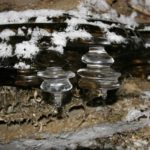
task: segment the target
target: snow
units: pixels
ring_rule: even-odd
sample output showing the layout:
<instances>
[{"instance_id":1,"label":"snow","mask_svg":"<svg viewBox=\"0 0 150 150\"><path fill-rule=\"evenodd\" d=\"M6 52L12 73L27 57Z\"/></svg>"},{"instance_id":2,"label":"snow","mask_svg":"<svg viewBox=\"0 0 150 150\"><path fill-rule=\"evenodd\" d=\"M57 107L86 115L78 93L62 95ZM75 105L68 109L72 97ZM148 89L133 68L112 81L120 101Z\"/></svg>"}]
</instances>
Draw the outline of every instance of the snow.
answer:
<instances>
[{"instance_id":1,"label":"snow","mask_svg":"<svg viewBox=\"0 0 150 150\"><path fill-rule=\"evenodd\" d=\"M106 35L107 40L112 43L120 43L125 42L125 38L121 36L116 34L113 32L107 32Z\"/></svg>"},{"instance_id":2,"label":"snow","mask_svg":"<svg viewBox=\"0 0 150 150\"><path fill-rule=\"evenodd\" d=\"M9 40L9 36L14 36L15 34L15 32L9 29L5 29L1 32L0 33L0 38L2 39Z\"/></svg>"},{"instance_id":3,"label":"snow","mask_svg":"<svg viewBox=\"0 0 150 150\"><path fill-rule=\"evenodd\" d=\"M67 35L68 39L72 40L80 38L83 39L88 39L92 38L92 35L86 31L81 29L80 29L76 31L71 31L67 33Z\"/></svg>"},{"instance_id":4,"label":"snow","mask_svg":"<svg viewBox=\"0 0 150 150\"><path fill-rule=\"evenodd\" d=\"M86 19L82 18L70 18L72 19L67 19L65 22L70 26L76 26L77 24L81 24L88 23L88 21Z\"/></svg>"},{"instance_id":5,"label":"snow","mask_svg":"<svg viewBox=\"0 0 150 150\"><path fill-rule=\"evenodd\" d=\"M37 42L37 40L44 36L51 36L51 32L50 34L47 30L43 29L40 29L39 27L35 27L37 28L34 28L34 30L30 29L28 31L28 35L30 35L31 33L32 39L33 40L35 41L33 42Z\"/></svg>"},{"instance_id":6,"label":"snow","mask_svg":"<svg viewBox=\"0 0 150 150\"><path fill-rule=\"evenodd\" d=\"M10 57L12 56L12 46L5 43L0 43L0 56L1 58Z\"/></svg>"},{"instance_id":7,"label":"snow","mask_svg":"<svg viewBox=\"0 0 150 150\"><path fill-rule=\"evenodd\" d=\"M14 11L2 12L0 14L0 23L2 24L17 23L23 23L28 22L29 18L37 17L36 22L43 20L43 19L46 20L46 17L56 17L61 15L65 12L61 10L54 10L42 9L40 10L27 10L18 12Z\"/></svg>"},{"instance_id":8,"label":"snow","mask_svg":"<svg viewBox=\"0 0 150 150\"><path fill-rule=\"evenodd\" d=\"M120 43L125 42L125 38L112 32L109 32L109 28L112 26L118 26L113 24L111 25L106 24L100 21L91 22L87 21L90 17L95 18L107 20L120 21L118 22L124 23L130 26L134 26L137 25L134 19L137 14L135 13L131 14L131 16L126 17L121 14L118 18L118 13L107 4L105 0L83 0L80 4L76 9L67 11L57 10L51 10L47 9L35 10L16 11L0 12L0 24L24 23L27 23L35 20L35 23L41 23L39 22L50 23L53 21L47 18L62 16L65 12L71 16L71 19L66 19L65 23L69 24L65 30L60 32L56 31L52 32L45 29L42 29L38 27L34 28L30 28L22 27L17 29L17 31L13 31L9 29L2 30L0 33L0 36L2 40L0 47L1 52L0 57L6 57L12 55L12 48L15 55L19 58L27 58L32 59L39 51L38 44L38 40L42 38L43 36L47 36L51 38L51 46L47 50L55 50L63 54L64 47L66 46L68 40L72 41L76 39L81 39L88 40L92 38L92 35L83 29L79 29L78 26L80 24L87 24L99 27L101 29L107 34L103 35L111 42ZM31 36L31 39L28 41L24 41L21 43L17 43L14 48L4 42L9 41L9 37L14 35L23 36ZM150 47L148 44L146 46ZM9 54L5 54L5 52L8 53ZM27 33L24 31L27 30ZM145 2L148 3L148 1Z\"/></svg>"},{"instance_id":9,"label":"snow","mask_svg":"<svg viewBox=\"0 0 150 150\"><path fill-rule=\"evenodd\" d=\"M65 47L67 43L67 40L71 40L72 42L72 40L80 38L81 39L90 39L92 37L90 33L86 32L86 31L81 29L77 30L74 30L70 28L69 29L67 28L65 32L53 32L52 35L52 44L53 46L48 49L50 49L55 50L61 53L63 53L63 47Z\"/></svg>"},{"instance_id":10,"label":"snow","mask_svg":"<svg viewBox=\"0 0 150 150\"><path fill-rule=\"evenodd\" d=\"M24 42L17 44L16 45L15 54L18 58L22 58L20 57L25 58L31 58L36 55L39 51L39 49L35 44L30 41L31 42L25 41Z\"/></svg>"},{"instance_id":11,"label":"snow","mask_svg":"<svg viewBox=\"0 0 150 150\"><path fill-rule=\"evenodd\" d=\"M145 48L150 48L150 43L146 43L145 46Z\"/></svg>"},{"instance_id":12,"label":"snow","mask_svg":"<svg viewBox=\"0 0 150 150\"><path fill-rule=\"evenodd\" d=\"M21 28L18 28L17 35L21 36L25 36L25 34Z\"/></svg>"},{"instance_id":13,"label":"snow","mask_svg":"<svg viewBox=\"0 0 150 150\"><path fill-rule=\"evenodd\" d=\"M24 62L20 62L16 64L15 63L14 68L19 69L29 69L30 67L30 65L28 65Z\"/></svg>"},{"instance_id":14,"label":"snow","mask_svg":"<svg viewBox=\"0 0 150 150\"><path fill-rule=\"evenodd\" d=\"M52 35L52 42L54 45L65 46L66 46L66 41L67 43L66 38L66 32L53 32Z\"/></svg>"},{"instance_id":15,"label":"snow","mask_svg":"<svg viewBox=\"0 0 150 150\"><path fill-rule=\"evenodd\" d=\"M48 22L47 17L44 16L40 16L36 18L35 22Z\"/></svg>"},{"instance_id":16,"label":"snow","mask_svg":"<svg viewBox=\"0 0 150 150\"><path fill-rule=\"evenodd\" d=\"M143 30L142 28L142 31L150 31L150 26L145 26Z\"/></svg>"}]
</instances>

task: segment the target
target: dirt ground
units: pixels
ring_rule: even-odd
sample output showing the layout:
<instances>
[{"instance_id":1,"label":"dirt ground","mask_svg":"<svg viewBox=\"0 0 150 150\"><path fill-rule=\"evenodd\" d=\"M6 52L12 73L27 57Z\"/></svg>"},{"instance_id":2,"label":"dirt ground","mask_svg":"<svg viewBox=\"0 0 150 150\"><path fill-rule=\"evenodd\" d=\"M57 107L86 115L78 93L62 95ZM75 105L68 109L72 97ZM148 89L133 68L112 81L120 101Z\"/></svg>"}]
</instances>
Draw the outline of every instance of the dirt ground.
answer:
<instances>
[{"instance_id":1,"label":"dirt ground","mask_svg":"<svg viewBox=\"0 0 150 150\"><path fill-rule=\"evenodd\" d=\"M76 8L76 7L79 3L81 1L77 0L28 0L24 1L16 0L13 1L9 0L1 0L0 3L0 11L17 10L35 9L61 9L68 10Z\"/></svg>"},{"instance_id":2,"label":"dirt ground","mask_svg":"<svg viewBox=\"0 0 150 150\"><path fill-rule=\"evenodd\" d=\"M150 103L149 99L150 98L146 99L141 98L141 94L139 94L143 91L146 91L150 89L150 85L148 81L139 79L137 78L130 78L132 79L127 79L123 82L121 86L117 92L117 96L113 101L109 98L103 103L101 103L101 99L99 102L96 107L90 105L86 107L86 110L83 109L83 107L76 107L81 105L79 104L81 103L72 103L72 105L69 104L65 106L64 110L68 110L69 109L68 115L62 118L58 119L55 117L49 117L33 123L29 122L20 122L22 123L15 122L8 124L0 124L0 140L7 143L14 139L27 138L31 136L29 135L36 134L38 135L33 138L37 139L40 138L40 133L59 134L70 131L75 131L83 128L92 126L101 123L114 123L118 121L124 120L129 110L135 108L142 109L142 111L149 110L150 108ZM146 132L144 131L150 130L150 126L146 126L146 127L133 134L132 136L127 134L126 136L122 135L122 141L128 137L128 135L131 139L135 134L136 133L136 139L140 139L144 137L145 139L149 139L150 135ZM29 114L33 115L32 114L32 110L31 109ZM117 135L113 138L117 138L118 136Z\"/></svg>"}]
</instances>

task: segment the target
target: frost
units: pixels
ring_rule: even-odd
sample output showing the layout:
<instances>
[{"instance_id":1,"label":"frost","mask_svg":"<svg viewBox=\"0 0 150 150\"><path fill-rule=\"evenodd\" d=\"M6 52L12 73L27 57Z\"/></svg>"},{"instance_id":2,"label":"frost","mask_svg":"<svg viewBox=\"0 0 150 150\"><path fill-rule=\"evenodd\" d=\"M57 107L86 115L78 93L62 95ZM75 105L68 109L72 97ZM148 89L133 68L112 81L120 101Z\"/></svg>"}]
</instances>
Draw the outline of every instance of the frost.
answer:
<instances>
[{"instance_id":1,"label":"frost","mask_svg":"<svg viewBox=\"0 0 150 150\"><path fill-rule=\"evenodd\" d=\"M19 69L29 69L30 67L30 65L28 65L24 62L20 62L16 64L15 63L14 68Z\"/></svg>"},{"instance_id":2,"label":"frost","mask_svg":"<svg viewBox=\"0 0 150 150\"><path fill-rule=\"evenodd\" d=\"M120 43L125 42L125 38L121 36L114 33L115 32L109 32L109 30L106 34L106 37L109 42L111 42Z\"/></svg>"},{"instance_id":3,"label":"frost","mask_svg":"<svg viewBox=\"0 0 150 150\"><path fill-rule=\"evenodd\" d=\"M31 58L36 55L39 51L39 49L35 44L30 41L31 42L25 41L24 42L17 44L16 43L15 55L19 58L21 57L26 58Z\"/></svg>"},{"instance_id":4,"label":"frost","mask_svg":"<svg viewBox=\"0 0 150 150\"><path fill-rule=\"evenodd\" d=\"M0 46L0 56L1 58L10 57L12 56L12 46L10 45L5 44L7 43L1 43Z\"/></svg>"}]
</instances>

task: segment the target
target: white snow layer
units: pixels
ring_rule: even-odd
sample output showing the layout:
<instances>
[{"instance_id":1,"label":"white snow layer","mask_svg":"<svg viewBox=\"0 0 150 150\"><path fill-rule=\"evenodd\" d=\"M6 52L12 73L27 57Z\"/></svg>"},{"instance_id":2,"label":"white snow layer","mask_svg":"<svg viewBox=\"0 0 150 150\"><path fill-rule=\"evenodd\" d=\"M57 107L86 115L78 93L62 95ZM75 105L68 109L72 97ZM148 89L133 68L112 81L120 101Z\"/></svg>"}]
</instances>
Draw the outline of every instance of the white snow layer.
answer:
<instances>
[{"instance_id":1,"label":"white snow layer","mask_svg":"<svg viewBox=\"0 0 150 150\"><path fill-rule=\"evenodd\" d=\"M150 26L145 26L144 29L141 29L145 31L150 31Z\"/></svg>"},{"instance_id":2,"label":"white snow layer","mask_svg":"<svg viewBox=\"0 0 150 150\"><path fill-rule=\"evenodd\" d=\"M65 12L60 10L54 10L42 9L40 10L28 10L16 12L16 11L1 12L0 15L0 24L16 23L23 23L28 22L29 17L30 18L37 17L36 22L40 21L39 22L43 21L44 18L44 21L48 22L48 20L46 20L46 17L59 16L63 14Z\"/></svg>"},{"instance_id":3,"label":"white snow layer","mask_svg":"<svg viewBox=\"0 0 150 150\"><path fill-rule=\"evenodd\" d=\"M29 69L30 67L30 65L29 65L24 62L20 62L16 64L15 63L14 68L19 69Z\"/></svg>"},{"instance_id":4,"label":"white snow layer","mask_svg":"<svg viewBox=\"0 0 150 150\"><path fill-rule=\"evenodd\" d=\"M112 42L115 43L120 43L125 42L125 38L121 36L116 34L113 32L107 32L106 35L107 40L112 43Z\"/></svg>"},{"instance_id":5,"label":"white snow layer","mask_svg":"<svg viewBox=\"0 0 150 150\"><path fill-rule=\"evenodd\" d=\"M3 58L7 57L11 57L12 55L12 46L5 43L0 43L0 57L4 57Z\"/></svg>"},{"instance_id":6,"label":"white snow layer","mask_svg":"<svg viewBox=\"0 0 150 150\"><path fill-rule=\"evenodd\" d=\"M60 16L64 14L65 13L75 16L70 19L67 19L66 22L69 26L62 32L56 32L51 33L46 30L38 28L38 27L33 29L29 28L26 35L31 35L31 37L30 41L25 41L21 43L16 44L14 52L17 57L19 58L23 57L24 58L29 58L31 59L38 53L39 49L37 46L37 43L40 38L44 36L48 36L51 38L52 44L50 48L49 46L49 50L55 50L61 52L59 53L63 53L63 49L65 45L66 47L67 40L72 40L80 38L83 39L88 39L92 38L92 35L86 31L82 29L78 29L76 28L78 24L88 24L99 27L105 31L107 39L111 42L115 42L120 43L125 41L125 39L121 36L114 33L108 31L110 25L104 23L100 21L94 22L88 22L87 20L90 16L93 18L105 19L105 20L109 19L110 20L117 21L130 25L136 25L134 18L136 15L136 13L134 13L130 16L126 17L122 15L118 18L118 16L117 12L108 5L105 0L85 0L80 3L80 5L75 10L71 10L67 12L60 10L49 10L45 9L37 10L27 10L18 12L14 11L2 12L0 14L0 24L24 23L27 23L30 19L34 18L36 23L37 21L38 23L43 22L52 22L52 20L48 20L48 18ZM26 27L22 27L15 31L15 32L11 30L7 29L1 31L0 34L0 38L5 41L3 41L0 45L0 57L5 57L13 55L12 52L12 47L3 42L8 42L10 36L19 35L19 36L23 36L25 35L24 30ZM22 64L18 64L15 66L19 67L22 66L26 66ZM148 3L148 1L145 2ZM148 46L150 45L145 45Z\"/></svg>"},{"instance_id":7,"label":"white snow layer","mask_svg":"<svg viewBox=\"0 0 150 150\"><path fill-rule=\"evenodd\" d=\"M1 33L0 31L0 38L3 39L8 40L10 36L14 36L15 34L15 32L9 29L4 29L4 31L3 29Z\"/></svg>"},{"instance_id":8,"label":"white snow layer","mask_svg":"<svg viewBox=\"0 0 150 150\"><path fill-rule=\"evenodd\" d=\"M31 58L37 54L39 52L39 48L33 43L28 41L24 41L24 42L17 44L16 45L15 54L19 59L20 57L27 58Z\"/></svg>"},{"instance_id":9,"label":"white snow layer","mask_svg":"<svg viewBox=\"0 0 150 150\"><path fill-rule=\"evenodd\" d=\"M146 43L145 46L145 48L150 48L150 43Z\"/></svg>"}]
</instances>

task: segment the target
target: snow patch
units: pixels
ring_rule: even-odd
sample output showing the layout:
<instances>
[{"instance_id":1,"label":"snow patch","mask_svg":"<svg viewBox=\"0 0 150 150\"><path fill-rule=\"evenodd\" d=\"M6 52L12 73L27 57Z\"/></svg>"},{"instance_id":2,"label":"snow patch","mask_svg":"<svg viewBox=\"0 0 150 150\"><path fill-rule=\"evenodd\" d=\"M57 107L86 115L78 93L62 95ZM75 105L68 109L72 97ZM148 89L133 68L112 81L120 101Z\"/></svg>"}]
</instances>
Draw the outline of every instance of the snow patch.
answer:
<instances>
[{"instance_id":1,"label":"snow patch","mask_svg":"<svg viewBox=\"0 0 150 150\"><path fill-rule=\"evenodd\" d=\"M40 10L28 10L16 12L16 11L1 12L0 15L0 23L2 24L17 23L23 23L28 22L29 18L33 18L33 17L37 18L36 21L36 22L40 21L39 22L43 21L43 18L45 22L46 20L46 18L49 17L56 17L61 15L65 12L61 10L54 10L42 9ZM48 20L47 21L48 23Z\"/></svg>"},{"instance_id":2,"label":"snow patch","mask_svg":"<svg viewBox=\"0 0 150 150\"><path fill-rule=\"evenodd\" d=\"M18 28L17 35L21 36L25 36L25 35L24 31L20 28Z\"/></svg>"},{"instance_id":3,"label":"snow patch","mask_svg":"<svg viewBox=\"0 0 150 150\"><path fill-rule=\"evenodd\" d=\"M150 48L150 43L145 43L145 48Z\"/></svg>"},{"instance_id":4,"label":"snow patch","mask_svg":"<svg viewBox=\"0 0 150 150\"><path fill-rule=\"evenodd\" d=\"M15 63L14 68L19 69L30 69L30 65L28 65L24 62L20 62L16 64Z\"/></svg>"},{"instance_id":5,"label":"snow patch","mask_svg":"<svg viewBox=\"0 0 150 150\"><path fill-rule=\"evenodd\" d=\"M24 41L24 42L17 44L16 43L15 55L19 58L23 57L24 58L33 58L33 56L34 56L39 52L39 48L33 43L30 41L31 42L27 41Z\"/></svg>"},{"instance_id":6,"label":"snow patch","mask_svg":"<svg viewBox=\"0 0 150 150\"><path fill-rule=\"evenodd\" d=\"M10 35L11 36L14 36L16 33L13 31L9 29L5 29L1 31L0 34L0 38L4 40L5 38L5 40L9 40Z\"/></svg>"},{"instance_id":7,"label":"snow patch","mask_svg":"<svg viewBox=\"0 0 150 150\"><path fill-rule=\"evenodd\" d=\"M83 39L88 39L92 38L92 35L84 30L80 29L79 30L73 31L68 32L67 35L68 39L72 40L80 38Z\"/></svg>"},{"instance_id":8,"label":"snow patch","mask_svg":"<svg viewBox=\"0 0 150 150\"><path fill-rule=\"evenodd\" d=\"M145 26L143 30L142 28L142 31L150 31L150 26Z\"/></svg>"},{"instance_id":9,"label":"snow patch","mask_svg":"<svg viewBox=\"0 0 150 150\"><path fill-rule=\"evenodd\" d=\"M12 46L5 43L1 43L0 46L0 56L1 58L10 57L12 56Z\"/></svg>"},{"instance_id":10,"label":"snow patch","mask_svg":"<svg viewBox=\"0 0 150 150\"><path fill-rule=\"evenodd\" d=\"M125 42L125 38L121 36L114 33L115 32L109 32L109 30L106 34L106 37L108 41L112 43L112 42L117 43L121 43Z\"/></svg>"}]
</instances>

